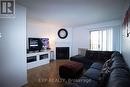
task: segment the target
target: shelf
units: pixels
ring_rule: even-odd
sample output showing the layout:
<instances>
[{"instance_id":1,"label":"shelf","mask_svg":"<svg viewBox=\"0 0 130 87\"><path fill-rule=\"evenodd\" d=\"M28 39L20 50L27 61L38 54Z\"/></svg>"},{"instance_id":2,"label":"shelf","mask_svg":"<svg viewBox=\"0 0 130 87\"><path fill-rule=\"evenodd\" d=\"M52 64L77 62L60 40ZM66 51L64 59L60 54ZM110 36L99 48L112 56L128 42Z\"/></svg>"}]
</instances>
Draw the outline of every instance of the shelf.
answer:
<instances>
[{"instance_id":1,"label":"shelf","mask_svg":"<svg viewBox=\"0 0 130 87\"><path fill-rule=\"evenodd\" d=\"M46 51L38 52L33 52L29 53L26 55L27 59L27 69L29 69L39 66L46 64L48 64L50 60L50 50L44 50Z\"/></svg>"}]
</instances>

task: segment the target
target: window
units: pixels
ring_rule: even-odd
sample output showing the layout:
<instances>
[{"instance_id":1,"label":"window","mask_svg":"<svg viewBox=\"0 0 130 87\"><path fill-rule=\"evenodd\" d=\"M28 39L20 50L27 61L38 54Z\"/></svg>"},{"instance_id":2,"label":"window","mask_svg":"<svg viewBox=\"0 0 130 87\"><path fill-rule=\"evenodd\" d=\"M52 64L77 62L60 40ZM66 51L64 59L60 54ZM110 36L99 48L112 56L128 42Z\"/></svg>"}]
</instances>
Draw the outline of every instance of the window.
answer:
<instances>
[{"instance_id":1,"label":"window","mask_svg":"<svg viewBox=\"0 0 130 87\"><path fill-rule=\"evenodd\" d=\"M90 34L90 48L91 50L95 50L108 51L112 51L112 29L105 29L107 30L103 29L105 30L93 31L91 31Z\"/></svg>"}]
</instances>

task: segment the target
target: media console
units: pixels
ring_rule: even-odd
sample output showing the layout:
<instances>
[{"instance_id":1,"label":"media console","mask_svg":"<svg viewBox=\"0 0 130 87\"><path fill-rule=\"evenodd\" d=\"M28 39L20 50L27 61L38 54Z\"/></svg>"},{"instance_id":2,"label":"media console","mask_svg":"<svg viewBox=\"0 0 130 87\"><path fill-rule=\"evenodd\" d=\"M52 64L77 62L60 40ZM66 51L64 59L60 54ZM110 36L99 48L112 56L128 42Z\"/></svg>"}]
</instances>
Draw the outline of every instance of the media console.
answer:
<instances>
[{"instance_id":1,"label":"media console","mask_svg":"<svg viewBox=\"0 0 130 87\"><path fill-rule=\"evenodd\" d=\"M27 53L27 69L29 69L40 66L46 64L48 64L50 60L50 50L44 50L40 52L33 52Z\"/></svg>"}]
</instances>

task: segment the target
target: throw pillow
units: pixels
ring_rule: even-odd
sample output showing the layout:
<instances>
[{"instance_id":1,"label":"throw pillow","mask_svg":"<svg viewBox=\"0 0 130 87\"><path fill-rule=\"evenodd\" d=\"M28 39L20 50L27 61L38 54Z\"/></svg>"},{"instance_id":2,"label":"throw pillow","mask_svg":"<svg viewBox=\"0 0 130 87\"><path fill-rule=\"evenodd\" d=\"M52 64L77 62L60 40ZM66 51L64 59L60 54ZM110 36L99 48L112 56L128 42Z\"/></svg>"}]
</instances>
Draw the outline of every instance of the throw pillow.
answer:
<instances>
[{"instance_id":1,"label":"throw pillow","mask_svg":"<svg viewBox=\"0 0 130 87\"><path fill-rule=\"evenodd\" d=\"M112 59L109 59L104 63L103 68L110 67L111 67L112 63L113 63Z\"/></svg>"},{"instance_id":2,"label":"throw pillow","mask_svg":"<svg viewBox=\"0 0 130 87\"><path fill-rule=\"evenodd\" d=\"M111 68L112 62L110 58L109 60L107 60L104 64L100 74L99 81L99 86L101 87L105 87L109 77L111 70Z\"/></svg>"}]
</instances>

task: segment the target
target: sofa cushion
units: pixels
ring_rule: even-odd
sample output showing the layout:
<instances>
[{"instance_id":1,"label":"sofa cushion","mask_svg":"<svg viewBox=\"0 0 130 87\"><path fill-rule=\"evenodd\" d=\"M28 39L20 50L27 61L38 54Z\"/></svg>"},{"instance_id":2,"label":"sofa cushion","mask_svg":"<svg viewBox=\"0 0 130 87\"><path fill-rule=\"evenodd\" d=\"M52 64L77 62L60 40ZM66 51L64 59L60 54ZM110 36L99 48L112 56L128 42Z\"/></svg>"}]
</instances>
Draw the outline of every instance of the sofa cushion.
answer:
<instances>
[{"instance_id":1,"label":"sofa cushion","mask_svg":"<svg viewBox=\"0 0 130 87\"><path fill-rule=\"evenodd\" d=\"M88 50L86 52L86 56L85 54L86 58L87 58L91 60L99 59L97 58L98 56L98 51L94 51Z\"/></svg>"},{"instance_id":2,"label":"sofa cushion","mask_svg":"<svg viewBox=\"0 0 130 87\"><path fill-rule=\"evenodd\" d=\"M93 68L89 68L84 74L83 76L88 77L94 80L98 81L99 79L101 70L98 70Z\"/></svg>"},{"instance_id":3,"label":"sofa cushion","mask_svg":"<svg viewBox=\"0 0 130 87\"><path fill-rule=\"evenodd\" d=\"M92 68L96 69L101 70L103 65L104 64L96 62L92 64L90 68Z\"/></svg>"},{"instance_id":4,"label":"sofa cushion","mask_svg":"<svg viewBox=\"0 0 130 87\"><path fill-rule=\"evenodd\" d=\"M114 69L111 73L110 76L107 87L129 87L130 85L130 74L127 70L119 68L118 69Z\"/></svg>"},{"instance_id":5,"label":"sofa cushion","mask_svg":"<svg viewBox=\"0 0 130 87\"><path fill-rule=\"evenodd\" d=\"M98 60L104 62L111 58L111 56L113 52L114 51L100 51L100 53L98 55Z\"/></svg>"},{"instance_id":6,"label":"sofa cushion","mask_svg":"<svg viewBox=\"0 0 130 87\"><path fill-rule=\"evenodd\" d=\"M102 62L104 63L106 60L110 59L112 54L114 51L97 51L87 50L85 55L86 57L87 58L93 60L93 61Z\"/></svg>"},{"instance_id":7,"label":"sofa cushion","mask_svg":"<svg viewBox=\"0 0 130 87\"><path fill-rule=\"evenodd\" d=\"M106 68L106 70L101 72L99 79L99 87L105 87L109 78L110 73L108 68L107 70Z\"/></svg>"},{"instance_id":8,"label":"sofa cushion","mask_svg":"<svg viewBox=\"0 0 130 87\"><path fill-rule=\"evenodd\" d=\"M125 69L129 71L129 69L125 62L122 58L123 57L113 57L115 58L111 67L111 70L118 68L122 68Z\"/></svg>"},{"instance_id":9,"label":"sofa cushion","mask_svg":"<svg viewBox=\"0 0 130 87\"><path fill-rule=\"evenodd\" d=\"M71 61L75 61L78 62L83 63L85 69L88 69L91 65L93 62L93 61L89 59L84 56L80 55L77 55L70 58Z\"/></svg>"}]
</instances>

